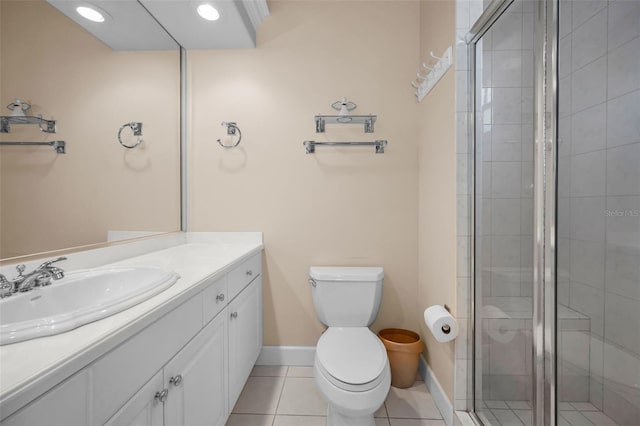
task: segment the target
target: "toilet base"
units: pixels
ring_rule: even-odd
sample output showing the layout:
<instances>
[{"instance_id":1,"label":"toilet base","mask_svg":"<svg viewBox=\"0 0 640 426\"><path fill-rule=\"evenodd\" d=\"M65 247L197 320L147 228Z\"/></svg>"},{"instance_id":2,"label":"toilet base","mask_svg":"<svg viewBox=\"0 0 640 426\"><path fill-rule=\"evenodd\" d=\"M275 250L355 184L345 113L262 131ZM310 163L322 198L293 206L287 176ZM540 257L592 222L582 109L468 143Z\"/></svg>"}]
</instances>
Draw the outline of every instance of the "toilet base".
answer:
<instances>
[{"instance_id":1,"label":"toilet base","mask_svg":"<svg viewBox=\"0 0 640 426\"><path fill-rule=\"evenodd\" d=\"M340 413L336 410L331 407L330 403L327 410L327 417L326 426L375 426L375 422L373 414L371 414L359 417L352 417L346 416Z\"/></svg>"}]
</instances>

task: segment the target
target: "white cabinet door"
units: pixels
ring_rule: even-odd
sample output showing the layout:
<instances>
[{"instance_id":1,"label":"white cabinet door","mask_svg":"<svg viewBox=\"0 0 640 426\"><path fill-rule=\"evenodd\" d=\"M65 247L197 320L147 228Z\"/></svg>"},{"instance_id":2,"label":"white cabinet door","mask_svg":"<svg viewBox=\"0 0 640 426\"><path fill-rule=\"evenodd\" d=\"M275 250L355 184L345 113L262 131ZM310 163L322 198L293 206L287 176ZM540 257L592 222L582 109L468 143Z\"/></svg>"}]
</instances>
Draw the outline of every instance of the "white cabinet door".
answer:
<instances>
[{"instance_id":1,"label":"white cabinet door","mask_svg":"<svg viewBox=\"0 0 640 426\"><path fill-rule=\"evenodd\" d=\"M89 423L88 419L87 400L89 393L89 382L87 370L83 370L55 387L2 422L1 426L83 426Z\"/></svg>"},{"instance_id":2,"label":"white cabinet door","mask_svg":"<svg viewBox=\"0 0 640 426\"><path fill-rule=\"evenodd\" d=\"M170 426L224 426L227 416L227 406L226 391L227 387L226 342L227 319L224 310L212 321L182 350L164 367L164 382L169 391L165 405L165 425Z\"/></svg>"},{"instance_id":3,"label":"white cabinet door","mask_svg":"<svg viewBox=\"0 0 640 426\"><path fill-rule=\"evenodd\" d=\"M231 412L256 361L262 347L263 330L262 301L262 280L260 275L230 303L228 308L229 322L229 412Z\"/></svg>"},{"instance_id":4,"label":"white cabinet door","mask_svg":"<svg viewBox=\"0 0 640 426\"><path fill-rule=\"evenodd\" d=\"M162 370L154 376L114 415L105 423L105 426L163 426L163 403L159 397L156 397L157 393L164 391Z\"/></svg>"}]
</instances>

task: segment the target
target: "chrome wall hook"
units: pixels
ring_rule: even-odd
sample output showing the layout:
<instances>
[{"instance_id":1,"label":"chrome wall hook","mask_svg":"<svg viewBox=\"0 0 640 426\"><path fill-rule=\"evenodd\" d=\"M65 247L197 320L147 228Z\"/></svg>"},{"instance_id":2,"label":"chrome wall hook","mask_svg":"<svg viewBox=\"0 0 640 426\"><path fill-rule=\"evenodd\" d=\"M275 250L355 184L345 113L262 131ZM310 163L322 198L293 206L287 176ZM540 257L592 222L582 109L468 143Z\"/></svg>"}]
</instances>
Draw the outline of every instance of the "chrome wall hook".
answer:
<instances>
[{"instance_id":1,"label":"chrome wall hook","mask_svg":"<svg viewBox=\"0 0 640 426\"><path fill-rule=\"evenodd\" d=\"M422 67L429 71L433 71L435 69L431 67L430 67L425 63L423 61L422 66Z\"/></svg>"},{"instance_id":2,"label":"chrome wall hook","mask_svg":"<svg viewBox=\"0 0 640 426\"><path fill-rule=\"evenodd\" d=\"M142 136L142 122L130 122L126 123L120 127L117 137L120 144L124 147L128 149L134 148L138 146L142 142L142 138L139 136ZM123 142L122 138L122 134L123 130L127 127L131 129L134 136L136 136L136 143L132 145L128 145Z\"/></svg>"},{"instance_id":3,"label":"chrome wall hook","mask_svg":"<svg viewBox=\"0 0 640 426\"><path fill-rule=\"evenodd\" d=\"M224 148L232 148L237 147L240 143L242 138L242 134L236 122L222 122L221 125L227 127L227 135L233 136L236 135L239 137L235 144L231 145L226 145L222 143L221 139L217 139L217 142Z\"/></svg>"}]
</instances>

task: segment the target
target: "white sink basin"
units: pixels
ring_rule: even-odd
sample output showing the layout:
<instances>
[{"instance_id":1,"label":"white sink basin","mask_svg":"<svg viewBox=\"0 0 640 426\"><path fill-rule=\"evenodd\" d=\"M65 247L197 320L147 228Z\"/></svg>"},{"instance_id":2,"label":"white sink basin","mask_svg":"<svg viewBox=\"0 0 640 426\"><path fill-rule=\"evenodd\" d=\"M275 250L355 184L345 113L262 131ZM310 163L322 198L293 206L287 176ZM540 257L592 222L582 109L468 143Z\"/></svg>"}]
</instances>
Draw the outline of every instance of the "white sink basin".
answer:
<instances>
[{"instance_id":1,"label":"white sink basin","mask_svg":"<svg viewBox=\"0 0 640 426\"><path fill-rule=\"evenodd\" d=\"M100 269L86 270L69 273L63 278L46 287L37 287L31 291L15 294L0 301L0 346L40 337L62 333L86 324L120 312L146 300L173 285L180 276L174 272L152 267L116 267Z\"/></svg>"}]
</instances>

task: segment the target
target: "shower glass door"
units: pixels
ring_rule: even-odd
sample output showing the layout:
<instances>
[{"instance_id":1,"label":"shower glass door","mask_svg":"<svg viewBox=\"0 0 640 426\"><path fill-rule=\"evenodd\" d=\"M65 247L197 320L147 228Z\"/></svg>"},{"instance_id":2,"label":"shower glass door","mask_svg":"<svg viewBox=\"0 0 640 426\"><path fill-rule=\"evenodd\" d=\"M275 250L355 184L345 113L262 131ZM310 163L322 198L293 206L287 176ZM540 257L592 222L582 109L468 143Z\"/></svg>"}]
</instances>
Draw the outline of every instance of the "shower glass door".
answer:
<instances>
[{"instance_id":1,"label":"shower glass door","mask_svg":"<svg viewBox=\"0 0 640 426\"><path fill-rule=\"evenodd\" d=\"M474 243L475 251L474 280L475 351L474 388L475 414L487 425L532 424L533 364L533 171L534 137L534 19L533 1L516 1L502 3L493 16L478 33L471 47L472 60L475 65L474 117L475 141L474 182Z\"/></svg>"},{"instance_id":2,"label":"shower glass door","mask_svg":"<svg viewBox=\"0 0 640 426\"><path fill-rule=\"evenodd\" d=\"M558 82L557 281L557 388L559 425L640 425L640 0L595 1L560 0L558 10L559 69Z\"/></svg>"}]
</instances>

